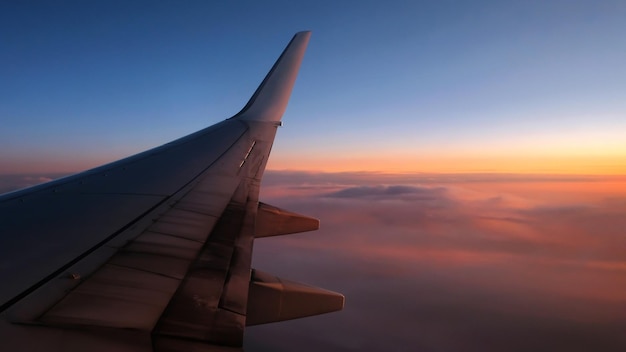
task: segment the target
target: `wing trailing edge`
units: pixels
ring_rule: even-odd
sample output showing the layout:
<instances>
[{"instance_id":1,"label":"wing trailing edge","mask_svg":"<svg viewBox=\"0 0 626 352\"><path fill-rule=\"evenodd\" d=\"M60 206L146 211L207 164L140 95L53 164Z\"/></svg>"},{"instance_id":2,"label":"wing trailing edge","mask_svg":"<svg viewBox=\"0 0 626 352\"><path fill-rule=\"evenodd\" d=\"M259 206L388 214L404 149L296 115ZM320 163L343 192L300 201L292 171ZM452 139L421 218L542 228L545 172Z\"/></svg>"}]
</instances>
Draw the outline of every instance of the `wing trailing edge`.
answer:
<instances>
[{"instance_id":1,"label":"wing trailing edge","mask_svg":"<svg viewBox=\"0 0 626 352\"><path fill-rule=\"evenodd\" d=\"M253 270L249 290L246 318L246 326L257 325L294 319L338 311L343 309L345 299L342 294L303 284L278 278L274 276L257 270Z\"/></svg>"},{"instance_id":2,"label":"wing trailing edge","mask_svg":"<svg viewBox=\"0 0 626 352\"><path fill-rule=\"evenodd\" d=\"M319 229L320 220L310 217L292 212L276 207L260 202L256 219L255 232L255 238L284 235L310 231Z\"/></svg>"},{"instance_id":3,"label":"wing trailing edge","mask_svg":"<svg viewBox=\"0 0 626 352\"><path fill-rule=\"evenodd\" d=\"M246 326L257 325L294 319L338 311L343 309L345 298L342 294L296 282L282 279L267 273L253 269L251 275L249 286L246 319ZM318 219L310 217L259 202L256 218L255 229L255 238L275 236L317 230L320 224Z\"/></svg>"}]
</instances>

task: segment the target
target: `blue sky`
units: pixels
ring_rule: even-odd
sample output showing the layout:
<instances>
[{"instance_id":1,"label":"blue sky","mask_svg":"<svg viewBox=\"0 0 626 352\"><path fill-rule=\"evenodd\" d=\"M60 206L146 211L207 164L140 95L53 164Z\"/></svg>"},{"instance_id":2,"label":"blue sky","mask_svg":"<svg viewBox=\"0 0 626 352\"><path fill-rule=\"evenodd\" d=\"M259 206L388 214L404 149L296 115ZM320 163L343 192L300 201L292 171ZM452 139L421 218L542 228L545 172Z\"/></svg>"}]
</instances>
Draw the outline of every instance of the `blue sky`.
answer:
<instances>
[{"instance_id":1,"label":"blue sky","mask_svg":"<svg viewBox=\"0 0 626 352\"><path fill-rule=\"evenodd\" d=\"M366 160L368 156L408 158L422 156L441 158L467 155L469 159L496 154L537 155L545 153L626 156L626 102L626 70L621 69L626 59L626 3L619 1L397 1L241 2L167 1L55 2L13 1L0 4L0 29L3 44L0 55L0 173L79 170L159 145L233 115L242 107L295 31L306 29L314 31L269 168L303 168L293 161L308 159L316 170L346 159ZM385 169L375 163L362 169Z\"/></svg>"}]
</instances>

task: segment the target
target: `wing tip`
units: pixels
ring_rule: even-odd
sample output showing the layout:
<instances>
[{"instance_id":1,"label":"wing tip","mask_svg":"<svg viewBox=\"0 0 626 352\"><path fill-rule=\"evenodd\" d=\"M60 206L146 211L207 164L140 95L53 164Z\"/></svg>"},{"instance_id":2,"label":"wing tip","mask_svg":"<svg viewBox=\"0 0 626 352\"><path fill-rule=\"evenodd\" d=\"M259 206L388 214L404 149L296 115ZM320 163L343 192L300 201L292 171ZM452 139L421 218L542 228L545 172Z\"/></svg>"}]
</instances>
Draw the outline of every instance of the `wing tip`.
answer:
<instances>
[{"instance_id":1,"label":"wing tip","mask_svg":"<svg viewBox=\"0 0 626 352\"><path fill-rule=\"evenodd\" d=\"M311 31L312 30L305 30L297 32L294 36L294 38L298 36L305 35L309 35L310 37Z\"/></svg>"},{"instance_id":2,"label":"wing tip","mask_svg":"<svg viewBox=\"0 0 626 352\"><path fill-rule=\"evenodd\" d=\"M257 89L243 109L233 117L243 120L274 122L280 121L285 110L288 102L307 46L310 38L311 30L297 32L293 37L281 54Z\"/></svg>"}]
</instances>

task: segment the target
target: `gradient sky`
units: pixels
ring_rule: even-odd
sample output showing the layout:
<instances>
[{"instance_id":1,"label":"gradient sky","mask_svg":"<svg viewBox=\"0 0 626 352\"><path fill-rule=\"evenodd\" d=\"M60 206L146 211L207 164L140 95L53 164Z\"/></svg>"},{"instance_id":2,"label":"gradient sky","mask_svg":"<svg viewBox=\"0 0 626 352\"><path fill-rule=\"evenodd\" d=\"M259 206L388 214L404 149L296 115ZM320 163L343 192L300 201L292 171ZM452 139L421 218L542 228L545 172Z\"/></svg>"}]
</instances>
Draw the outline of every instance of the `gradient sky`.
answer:
<instances>
[{"instance_id":1,"label":"gradient sky","mask_svg":"<svg viewBox=\"0 0 626 352\"><path fill-rule=\"evenodd\" d=\"M5 1L0 4L0 78L0 173L78 171L156 146L233 115L244 105L295 31L307 29L314 32L269 167L274 169L355 170L410 172L491 172L626 173L626 69L626 3L622 1L524 1L318 1L305 3L289 1L240 2L174 1Z\"/></svg>"}]
</instances>

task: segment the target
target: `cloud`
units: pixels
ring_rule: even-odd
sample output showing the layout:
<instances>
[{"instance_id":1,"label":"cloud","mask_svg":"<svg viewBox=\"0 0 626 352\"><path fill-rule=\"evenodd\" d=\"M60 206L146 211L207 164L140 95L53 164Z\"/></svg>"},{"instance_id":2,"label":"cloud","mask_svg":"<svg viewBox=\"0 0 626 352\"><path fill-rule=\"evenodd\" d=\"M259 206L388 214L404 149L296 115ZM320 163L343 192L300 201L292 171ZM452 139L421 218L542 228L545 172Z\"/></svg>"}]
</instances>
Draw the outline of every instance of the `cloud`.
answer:
<instances>
[{"instance_id":1,"label":"cloud","mask_svg":"<svg viewBox=\"0 0 626 352\"><path fill-rule=\"evenodd\" d=\"M314 232L255 241L254 266L284 277L343 292L347 298L345 311L331 315L253 328L247 334L247 346L264 350L406 351L481 351L624 350L626 341L621 331L626 319L621 313L626 307L626 235L626 188L601 178L533 176L513 175L480 177L475 175L407 175L283 173L275 172L267 174L263 198L272 204L320 218L321 230Z\"/></svg>"},{"instance_id":2,"label":"cloud","mask_svg":"<svg viewBox=\"0 0 626 352\"><path fill-rule=\"evenodd\" d=\"M50 174L18 174L0 175L0 194L24 188L51 181L51 180L65 176L67 174L61 174L54 173Z\"/></svg>"},{"instance_id":3,"label":"cloud","mask_svg":"<svg viewBox=\"0 0 626 352\"><path fill-rule=\"evenodd\" d=\"M345 198L357 198L370 197L387 199L391 197L395 199L408 195L413 196L410 198L418 198L427 200L438 199L442 197L442 193L445 193L446 189L442 187L432 188L401 185L384 186L380 185L378 186L365 186L349 187L327 194L326 197Z\"/></svg>"},{"instance_id":4,"label":"cloud","mask_svg":"<svg viewBox=\"0 0 626 352\"><path fill-rule=\"evenodd\" d=\"M53 180L53 178L45 176L24 176L23 179L25 181L36 184L48 182L52 180Z\"/></svg>"}]
</instances>

